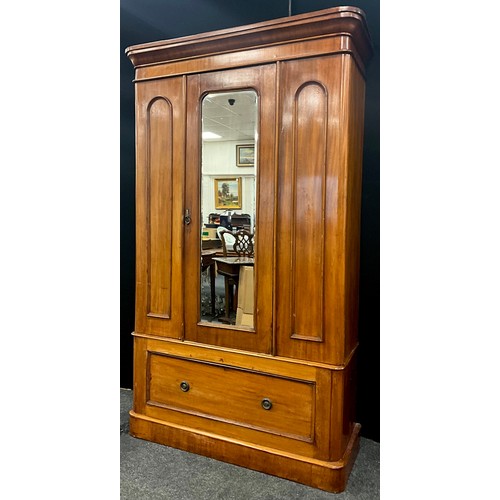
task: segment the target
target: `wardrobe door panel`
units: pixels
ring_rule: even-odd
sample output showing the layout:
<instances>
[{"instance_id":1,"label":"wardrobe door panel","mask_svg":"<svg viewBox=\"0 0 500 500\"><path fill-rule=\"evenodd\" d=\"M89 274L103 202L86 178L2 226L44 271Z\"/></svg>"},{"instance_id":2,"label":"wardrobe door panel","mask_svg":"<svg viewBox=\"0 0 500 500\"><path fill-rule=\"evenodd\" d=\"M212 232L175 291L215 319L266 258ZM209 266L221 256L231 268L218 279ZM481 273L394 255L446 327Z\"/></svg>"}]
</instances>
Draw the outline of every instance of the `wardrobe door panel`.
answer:
<instances>
[{"instance_id":1,"label":"wardrobe door panel","mask_svg":"<svg viewBox=\"0 0 500 500\"><path fill-rule=\"evenodd\" d=\"M136 313L136 333L152 334L175 338L182 338L182 251L183 231L182 216L184 175L185 95L183 77L136 83L137 103L136 113L138 125L136 139L137 168L136 245L137 258Z\"/></svg>"},{"instance_id":2,"label":"wardrobe door panel","mask_svg":"<svg viewBox=\"0 0 500 500\"><path fill-rule=\"evenodd\" d=\"M275 173L276 99L276 65L266 65L188 76L187 89L186 207L191 215L191 223L185 227L185 325L186 339L202 343L267 353L271 352L273 328L273 278ZM227 214L223 207L207 203L207 193L213 201L215 182L234 181L233 176L245 182L250 179L249 172L256 170L254 177L256 199L250 214L252 225L250 231L253 235L253 285L248 293L253 296L252 309L244 312L253 316L251 326L238 325L238 314L235 319L224 325L217 316L213 319L202 317L200 294L201 273L209 263L206 251L202 257L202 243L201 236L211 210L218 215ZM221 160L213 161L220 156L214 152L210 159L210 169L202 172L202 166L212 145L202 141L202 132L208 120L208 114L204 114L204 107L207 99L223 113L221 120L237 112L240 101L252 95L256 98L256 112L255 169L238 165L237 150L245 141L230 142L230 155L220 155ZM243 290L240 282L236 287L232 315L240 303L236 298ZM238 204L239 208L231 208L232 212L241 212L249 192L242 190L243 205ZM222 257L223 249L219 248L218 252L212 256L216 259ZM225 169L229 164L234 173L228 176ZM223 273L222 263L217 262L217 271Z\"/></svg>"}]
</instances>

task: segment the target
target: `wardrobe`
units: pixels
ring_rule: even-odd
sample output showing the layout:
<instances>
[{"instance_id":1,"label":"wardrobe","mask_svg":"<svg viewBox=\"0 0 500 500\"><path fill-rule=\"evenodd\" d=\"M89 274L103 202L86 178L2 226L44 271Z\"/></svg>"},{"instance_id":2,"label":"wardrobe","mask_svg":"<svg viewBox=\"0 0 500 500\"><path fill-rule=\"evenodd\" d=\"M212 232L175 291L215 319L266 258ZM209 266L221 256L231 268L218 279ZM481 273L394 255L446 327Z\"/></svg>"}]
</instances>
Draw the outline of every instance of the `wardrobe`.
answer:
<instances>
[{"instance_id":1,"label":"wardrobe","mask_svg":"<svg viewBox=\"0 0 500 500\"><path fill-rule=\"evenodd\" d=\"M359 446L360 424L355 422L358 304L359 248L365 78L365 68L373 53L363 11L353 7L338 7L244 26L129 47L125 50L135 68L136 146L136 300L134 340L134 402L130 417L130 432L134 436L253 469L332 492L343 492ZM253 253L243 256L220 245L221 225L235 236L243 219Z\"/></svg>"}]
</instances>

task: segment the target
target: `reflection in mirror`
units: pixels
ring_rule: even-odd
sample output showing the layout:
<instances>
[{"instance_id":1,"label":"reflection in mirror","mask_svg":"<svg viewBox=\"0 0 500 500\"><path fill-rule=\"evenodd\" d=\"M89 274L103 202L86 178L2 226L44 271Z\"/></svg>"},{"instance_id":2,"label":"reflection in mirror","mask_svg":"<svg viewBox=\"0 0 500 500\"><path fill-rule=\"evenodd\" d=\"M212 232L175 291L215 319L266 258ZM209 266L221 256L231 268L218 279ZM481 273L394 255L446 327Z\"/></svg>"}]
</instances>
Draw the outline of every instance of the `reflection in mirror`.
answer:
<instances>
[{"instance_id":1,"label":"reflection in mirror","mask_svg":"<svg viewBox=\"0 0 500 500\"><path fill-rule=\"evenodd\" d=\"M207 94L202 101L201 216L201 283L200 313L202 322L219 326L226 325L242 329L254 329L254 256L256 220L257 122L257 95L255 91L236 91Z\"/></svg>"}]
</instances>

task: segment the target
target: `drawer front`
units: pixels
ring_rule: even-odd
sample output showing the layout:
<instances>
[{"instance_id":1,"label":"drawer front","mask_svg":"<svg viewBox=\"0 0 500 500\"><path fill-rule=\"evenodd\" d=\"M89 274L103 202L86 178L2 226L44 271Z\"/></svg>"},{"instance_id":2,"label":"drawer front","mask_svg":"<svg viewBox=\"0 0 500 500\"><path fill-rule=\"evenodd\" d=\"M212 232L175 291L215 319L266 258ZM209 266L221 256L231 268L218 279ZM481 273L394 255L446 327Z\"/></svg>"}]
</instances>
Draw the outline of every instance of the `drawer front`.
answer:
<instances>
[{"instance_id":1,"label":"drawer front","mask_svg":"<svg viewBox=\"0 0 500 500\"><path fill-rule=\"evenodd\" d=\"M148 363L148 379L146 399L148 405L206 418L311 443L314 438L315 388L316 382L255 371L250 369L219 364L210 361L187 359L171 355L149 352Z\"/></svg>"}]
</instances>

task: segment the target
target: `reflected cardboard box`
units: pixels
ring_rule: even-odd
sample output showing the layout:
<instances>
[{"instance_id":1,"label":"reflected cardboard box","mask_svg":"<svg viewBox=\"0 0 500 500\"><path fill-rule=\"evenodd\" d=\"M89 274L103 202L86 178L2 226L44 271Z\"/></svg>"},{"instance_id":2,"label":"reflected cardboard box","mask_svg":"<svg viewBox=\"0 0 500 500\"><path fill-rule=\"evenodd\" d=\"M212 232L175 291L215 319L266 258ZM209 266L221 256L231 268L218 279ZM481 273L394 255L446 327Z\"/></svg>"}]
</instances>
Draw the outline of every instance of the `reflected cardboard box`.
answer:
<instances>
[{"instance_id":1,"label":"reflected cardboard box","mask_svg":"<svg viewBox=\"0 0 500 500\"><path fill-rule=\"evenodd\" d=\"M236 319L236 325L239 326L254 327L254 270L253 266L241 266L239 274L238 295L238 305Z\"/></svg>"},{"instance_id":2,"label":"reflected cardboard box","mask_svg":"<svg viewBox=\"0 0 500 500\"><path fill-rule=\"evenodd\" d=\"M248 314L254 314L254 267L251 266L244 265L240 267L239 275L238 294L238 308L242 309L243 313Z\"/></svg>"},{"instance_id":3,"label":"reflected cardboard box","mask_svg":"<svg viewBox=\"0 0 500 500\"><path fill-rule=\"evenodd\" d=\"M254 326L254 315L252 314L244 313L242 308L238 307L237 309L236 318L236 326L248 327L253 328Z\"/></svg>"}]
</instances>

